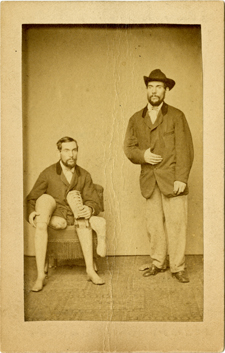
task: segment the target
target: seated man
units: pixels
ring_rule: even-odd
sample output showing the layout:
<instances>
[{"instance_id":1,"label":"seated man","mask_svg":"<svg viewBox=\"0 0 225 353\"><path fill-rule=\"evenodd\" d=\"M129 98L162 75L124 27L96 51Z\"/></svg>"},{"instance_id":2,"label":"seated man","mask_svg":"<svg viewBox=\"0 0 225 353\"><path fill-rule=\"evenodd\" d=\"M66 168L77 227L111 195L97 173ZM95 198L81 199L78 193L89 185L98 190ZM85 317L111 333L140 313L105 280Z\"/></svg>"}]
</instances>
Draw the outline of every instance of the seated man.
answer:
<instances>
[{"instance_id":1,"label":"seated man","mask_svg":"<svg viewBox=\"0 0 225 353\"><path fill-rule=\"evenodd\" d=\"M78 147L77 141L70 137L63 137L57 143L60 159L57 163L50 166L43 171L39 176L33 188L26 199L27 205L27 218L30 224L35 227L35 246L37 270L37 279L31 291L39 291L43 288L45 276L45 267L48 237L47 230L48 226L58 229L63 229L70 225L75 224L76 229L83 253L85 261L88 278L95 284L100 285L105 283L97 274L94 269L92 239L92 228L97 232L97 253L103 257L106 255L106 242L105 244L106 230L105 219L100 217L96 217L100 211L100 201L90 175L87 171L77 165Z\"/></svg>"}]
</instances>

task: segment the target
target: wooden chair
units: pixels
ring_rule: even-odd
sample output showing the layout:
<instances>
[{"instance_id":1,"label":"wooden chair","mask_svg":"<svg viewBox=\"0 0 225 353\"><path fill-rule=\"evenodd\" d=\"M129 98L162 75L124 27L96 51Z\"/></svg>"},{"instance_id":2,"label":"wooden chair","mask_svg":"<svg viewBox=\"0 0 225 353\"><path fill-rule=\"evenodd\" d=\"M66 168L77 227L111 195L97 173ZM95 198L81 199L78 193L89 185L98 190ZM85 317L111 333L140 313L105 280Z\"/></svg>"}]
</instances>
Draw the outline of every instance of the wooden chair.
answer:
<instances>
[{"instance_id":1,"label":"wooden chair","mask_svg":"<svg viewBox=\"0 0 225 353\"><path fill-rule=\"evenodd\" d=\"M67 226L67 228L59 230L54 229L49 227L48 230L48 242L47 255L46 259L50 266L51 267L56 267L58 264L58 260L77 260L81 259L84 260L82 249L74 225L70 226ZM104 188L98 184L94 184L96 190L100 199L101 211L102 213L104 210L104 203L103 196ZM95 232L93 230L93 252L94 260L97 258L96 248L97 244L97 237ZM94 261L95 265L95 269L97 270L96 262ZM47 273L47 267L46 270Z\"/></svg>"}]
</instances>

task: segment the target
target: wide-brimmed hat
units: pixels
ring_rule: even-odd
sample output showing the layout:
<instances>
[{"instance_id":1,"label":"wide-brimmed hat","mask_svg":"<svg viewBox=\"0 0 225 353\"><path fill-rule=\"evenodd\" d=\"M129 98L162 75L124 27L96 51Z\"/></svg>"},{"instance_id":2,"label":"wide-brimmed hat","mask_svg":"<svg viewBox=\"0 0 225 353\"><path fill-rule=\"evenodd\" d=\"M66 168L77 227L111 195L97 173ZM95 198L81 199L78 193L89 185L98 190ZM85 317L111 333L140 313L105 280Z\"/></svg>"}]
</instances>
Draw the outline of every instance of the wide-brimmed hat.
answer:
<instances>
[{"instance_id":1,"label":"wide-brimmed hat","mask_svg":"<svg viewBox=\"0 0 225 353\"><path fill-rule=\"evenodd\" d=\"M164 82L169 89L170 90L174 87L175 83L175 81L166 77L166 75L159 69L155 69L150 73L148 77L146 76L144 76L144 80L147 87L148 83L148 82L153 81L157 81Z\"/></svg>"}]
</instances>

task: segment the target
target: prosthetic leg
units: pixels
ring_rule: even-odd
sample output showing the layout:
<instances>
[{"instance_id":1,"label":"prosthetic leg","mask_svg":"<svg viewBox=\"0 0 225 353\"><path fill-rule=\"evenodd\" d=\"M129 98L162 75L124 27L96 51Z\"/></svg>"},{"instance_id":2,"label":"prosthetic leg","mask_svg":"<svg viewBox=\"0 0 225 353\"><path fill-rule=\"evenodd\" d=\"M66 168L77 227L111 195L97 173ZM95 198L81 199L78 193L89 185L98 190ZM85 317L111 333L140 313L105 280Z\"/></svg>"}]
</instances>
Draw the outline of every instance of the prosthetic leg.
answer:
<instances>
[{"instance_id":1,"label":"prosthetic leg","mask_svg":"<svg viewBox=\"0 0 225 353\"><path fill-rule=\"evenodd\" d=\"M46 260L47 245L48 237L47 229L51 216L53 212L56 207L56 203L54 199L49 195L45 194L37 199L35 208L37 213L40 214L36 218L35 242L36 266L37 264L37 279L32 289L32 291L36 292L41 291L44 285L44 281L47 273Z\"/></svg>"},{"instance_id":2,"label":"prosthetic leg","mask_svg":"<svg viewBox=\"0 0 225 353\"><path fill-rule=\"evenodd\" d=\"M96 250L98 255L102 257L105 257L106 255L106 222L104 218L100 217L92 216L89 220L91 227L96 233L97 235L97 248Z\"/></svg>"},{"instance_id":3,"label":"prosthetic leg","mask_svg":"<svg viewBox=\"0 0 225 353\"><path fill-rule=\"evenodd\" d=\"M101 285L105 283L97 274L94 269L93 254L93 249L92 230L89 224L89 221L85 219L79 218L79 210L82 210L83 204L80 193L80 192L75 190L68 193L67 198L68 203L74 215L75 219L75 226L78 237L80 242L84 257L86 266L86 271L88 276L88 280L92 281L95 285Z\"/></svg>"}]
</instances>

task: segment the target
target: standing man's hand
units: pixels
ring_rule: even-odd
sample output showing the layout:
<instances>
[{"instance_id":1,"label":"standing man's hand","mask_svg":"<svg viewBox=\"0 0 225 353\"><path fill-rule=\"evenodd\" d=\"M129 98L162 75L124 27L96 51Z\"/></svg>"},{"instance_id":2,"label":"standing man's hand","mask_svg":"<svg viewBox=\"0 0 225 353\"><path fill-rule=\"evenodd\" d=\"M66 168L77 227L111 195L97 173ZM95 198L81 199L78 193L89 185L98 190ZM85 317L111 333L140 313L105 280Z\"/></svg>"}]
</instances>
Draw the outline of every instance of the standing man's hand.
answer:
<instances>
[{"instance_id":1,"label":"standing man's hand","mask_svg":"<svg viewBox=\"0 0 225 353\"><path fill-rule=\"evenodd\" d=\"M184 191L186 187L186 183L181 182L179 181L175 181L174 184L174 192L177 196L178 195L183 192L184 192Z\"/></svg>"},{"instance_id":2,"label":"standing man's hand","mask_svg":"<svg viewBox=\"0 0 225 353\"><path fill-rule=\"evenodd\" d=\"M36 228L36 226L34 222L35 217L41 215L35 211L34 211L30 213L29 218L29 222L32 226Z\"/></svg>"},{"instance_id":3,"label":"standing man's hand","mask_svg":"<svg viewBox=\"0 0 225 353\"><path fill-rule=\"evenodd\" d=\"M84 205L82 209L80 209L78 213L78 217L81 218L89 219L91 217L92 213L92 208L88 206Z\"/></svg>"},{"instance_id":4,"label":"standing man's hand","mask_svg":"<svg viewBox=\"0 0 225 353\"><path fill-rule=\"evenodd\" d=\"M144 154L144 158L147 163L154 165L159 163L164 159L161 156L156 154L152 153L150 148L146 150Z\"/></svg>"}]
</instances>

